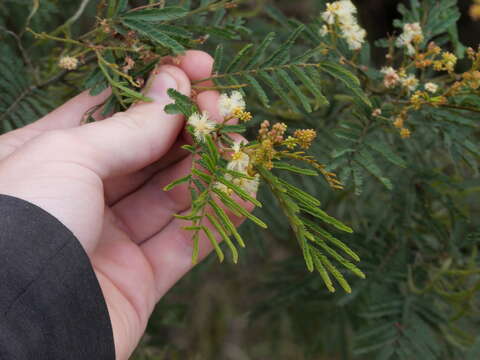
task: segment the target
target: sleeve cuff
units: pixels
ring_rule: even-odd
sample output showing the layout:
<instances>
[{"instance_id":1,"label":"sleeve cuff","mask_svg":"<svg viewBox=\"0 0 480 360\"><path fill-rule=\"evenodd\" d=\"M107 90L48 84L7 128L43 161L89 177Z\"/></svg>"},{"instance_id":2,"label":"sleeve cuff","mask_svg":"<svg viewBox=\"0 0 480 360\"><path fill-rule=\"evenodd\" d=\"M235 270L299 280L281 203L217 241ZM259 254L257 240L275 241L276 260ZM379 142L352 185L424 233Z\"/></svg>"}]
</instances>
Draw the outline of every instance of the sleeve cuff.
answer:
<instances>
[{"instance_id":1,"label":"sleeve cuff","mask_svg":"<svg viewBox=\"0 0 480 360\"><path fill-rule=\"evenodd\" d=\"M72 232L53 216L37 206L20 199L0 194L0 359L103 359L114 359L115 355L112 328L105 300L89 259L83 248Z\"/></svg>"}]
</instances>

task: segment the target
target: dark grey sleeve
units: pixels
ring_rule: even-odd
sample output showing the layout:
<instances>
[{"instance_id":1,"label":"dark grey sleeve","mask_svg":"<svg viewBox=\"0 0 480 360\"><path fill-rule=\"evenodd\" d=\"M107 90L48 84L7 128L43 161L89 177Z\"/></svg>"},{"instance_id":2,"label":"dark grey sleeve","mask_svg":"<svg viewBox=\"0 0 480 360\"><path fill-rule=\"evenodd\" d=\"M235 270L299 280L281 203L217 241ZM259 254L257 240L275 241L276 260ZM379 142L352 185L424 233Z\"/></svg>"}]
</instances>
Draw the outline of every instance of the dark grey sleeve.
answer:
<instances>
[{"instance_id":1,"label":"dark grey sleeve","mask_svg":"<svg viewBox=\"0 0 480 360\"><path fill-rule=\"evenodd\" d=\"M0 360L29 360L84 359L92 360L115 359L113 336L109 315L103 295L89 259L82 246L72 233L53 216L31 203L10 196L0 195Z\"/></svg>"}]
</instances>

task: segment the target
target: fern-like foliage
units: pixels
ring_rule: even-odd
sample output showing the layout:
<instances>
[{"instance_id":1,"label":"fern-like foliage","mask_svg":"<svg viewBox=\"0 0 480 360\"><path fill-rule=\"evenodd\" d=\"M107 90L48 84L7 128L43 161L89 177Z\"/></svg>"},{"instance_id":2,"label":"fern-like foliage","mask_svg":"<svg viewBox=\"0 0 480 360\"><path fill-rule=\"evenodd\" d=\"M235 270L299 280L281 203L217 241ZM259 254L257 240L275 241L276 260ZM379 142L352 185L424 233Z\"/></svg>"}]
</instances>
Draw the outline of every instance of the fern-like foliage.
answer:
<instances>
[{"instance_id":1,"label":"fern-like foliage","mask_svg":"<svg viewBox=\"0 0 480 360\"><path fill-rule=\"evenodd\" d=\"M51 110L53 106L46 93L42 90L42 86L32 84L30 76L18 53L11 48L7 43L0 44L0 52L2 55L0 58L0 72L2 75L0 78L0 90L2 93L0 100L0 123L2 127L2 131L6 131L21 127L39 118Z\"/></svg>"},{"instance_id":2,"label":"fern-like foliage","mask_svg":"<svg viewBox=\"0 0 480 360\"><path fill-rule=\"evenodd\" d=\"M270 48L276 34L270 32L259 45L249 44L244 46L229 63L224 60L222 46L217 47L215 58L215 68L216 74L212 77L219 86L242 87L249 86L258 98L262 105L268 108L271 100L269 94L273 94L285 104L292 112L301 112L296 104L301 104L304 111L311 112L321 106L327 105L328 101L322 92L321 86L322 82L322 75L328 75L342 83L354 94L357 99L367 107L371 106L370 102L361 89L359 80L351 72L332 62L309 62L309 60L319 52L316 48L300 56L292 58L291 49L296 40L306 28L300 24L282 44L274 50Z\"/></svg>"},{"instance_id":3,"label":"fern-like foliage","mask_svg":"<svg viewBox=\"0 0 480 360\"><path fill-rule=\"evenodd\" d=\"M351 292L351 288L342 274L331 261L331 259L357 276L364 278L364 274L352 261L360 261L359 257L346 245L330 233L326 227L328 225L341 231L352 233L352 229L326 213L320 207L320 201L299 188L283 180L271 171L287 171L308 176L324 175L331 185L340 187L332 174L325 171L323 166L301 152L291 152L277 150L270 168L265 167L260 161L253 164L255 174L267 185L287 219L302 251L308 271L318 271L329 291L336 291L330 276L335 278L345 291ZM262 204L231 179L239 178L249 181L258 181L252 176L229 169L217 146L231 146L232 142L229 133L243 133L246 129L240 125L229 125L223 123L218 125L215 134L206 136L204 141L195 141L194 145L187 145L183 148L192 153L194 160L190 174L167 185L165 191L186 182L192 196L192 209L190 214L176 216L192 223L184 228L192 231L193 251L193 263L197 261L199 249L199 238L202 233L209 239L221 263L225 256L214 235L206 223L211 224L227 245L234 263L238 262L238 252L235 244L229 237L234 237L237 246L245 247L245 242L230 219L225 209L239 217L245 217L262 228L267 228L267 224L232 199L232 195L261 208ZM187 97L170 88L169 93L176 103L165 107L169 113L182 113L187 119L199 111L195 104ZM312 166L313 169L298 167L291 163L292 160L303 161ZM259 147L256 153L250 154L250 158L258 158L263 149ZM191 125L189 129L193 137L196 135ZM251 151L260 145L254 143L251 147Z\"/></svg>"}]
</instances>

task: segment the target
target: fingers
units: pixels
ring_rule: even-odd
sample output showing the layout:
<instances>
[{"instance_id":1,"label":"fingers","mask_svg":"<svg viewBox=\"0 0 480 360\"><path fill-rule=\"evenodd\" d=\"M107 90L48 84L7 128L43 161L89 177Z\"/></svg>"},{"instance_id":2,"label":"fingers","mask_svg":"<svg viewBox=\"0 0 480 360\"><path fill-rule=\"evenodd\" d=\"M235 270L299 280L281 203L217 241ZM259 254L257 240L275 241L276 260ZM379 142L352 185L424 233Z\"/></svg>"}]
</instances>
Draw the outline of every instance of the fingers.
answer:
<instances>
[{"instance_id":1,"label":"fingers","mask_svg":"<svg viewBox=\"0 0 480 360\"><path fill-rule=\"evenodd\" d=\"M166 168L182 160L190 154L189 152L180 147L186 143L182 140L178 139L172 147L160 160L138 171L125 176L104 180L105 194L105 201L108 206L113 206L123 198L137 190L157 173Z\"/></svg>"},{"instance_id":2,"label":"fingers","mask_svg":"<svg viewBox=\"0 0 480 360\"><path fill-rule=\"evenodd\" d=\"M192 164L192 156L189 156L156 174L137 190L121 200L112 207L114 214L125 224L132 239L137 243L142 243L148 240L154 235L162 231L168 224L172 220L174 215L191 207L191 196L188 190L187 184L182 184L169 191L164 191L163 188L170 183L175 180L185 176L190 173ZM237 134L233 134L238 141L245 139Z\"/></svg>"},{"instance_id":3,"label":"fingers","mask_svg":"<svg viewBox=\"0 0 480 360\"><path fill-rule=\"evenodd\" d=\"M138 190L120 201L112 207L113 213L125 224L126 230L134 242L141 243L147 240L154 235L162 230L172 219L173 215L189 208L191 203L190 194L186 184L182 184L167 192L162 189L173 181L184 176L190 172L193 157L189 156L179 162L158 173L153 177Z\"/></svg>"},{"instance_id":4,"label":"fingers","mask_svg":"<svg viewBox=\"0 0 480 360\"><path fill-rule=\"evenodd\" d=\"M152 267L155 279L157 301L182 277L193 267L192 262L192 250L193 252L192 232L182 229L190 223L175 218L168 224L162 232L156 235L146 242L139 246ZM204 259L211 251L213 247L208 238L202 233L199 238L199 252L198 261ZM244 218L239 218L231 215L232 222L237 228L244 220ZM218 240L219 238L217 233L209 223L207 225ZM183 215L187 214L190 211L186 211Z\"/></svg>"},{"instance_id":5,"label":"fingers","mask_svg":"<svg viewBox=\"0 0 480 360\"><path fill-rule=\"evenodd\" d=\"M214 60L210 55L202 51L194 50L188 50L184 56L179 57L179 65L192 81L196 81L210 77L212 75ZM196 85L203 86L210 86L213 84L210 80Z\"/></svg>"},{"instance_id":6,"label":"fingers","mask_svg":"<svg viewBox=\"0 0 480 360\"><path fill-rule=\"evenodd\" d=\"M149 179L153 174L182 159L187 155L185 151L179 148L179 147L187 142L181 139L188 139L183 131L183 136L174 144L167 154L155 164L152 165L145 169L127 176L111 179L106 182L105 187L108 204L112 204L117 202L137 189ZM211 76L213 65L213 58L205 52L193 50L189 50L175 62L185 73L191 81L195 81L201 79Z\"/></svg>"},{"instance_id":7,"label":"fingers","mask_svg":"<svg viewBox=\"0 0 480 360\"><path fill-rule=\"evenodd\" d=\"M205 111L209 113L209 118L213 121L220 123L223 121L223 117L220 114L218 106L218 102L220 95L217 91L208 90L201 93L197 96L197 103L201 111Z\"/></svg>"},{"instance_id":8,"label":"fingers","mask_svg":"<svg viewBox=\"0 0 480 360\"><path fill-rule=\"evenodd\" d=\"M70 159L78 162L92 170L104 179L122 175L139 170L155 162L167 152L176 140L178 134L184 124L182 116L178 114L174 115L166 114L163 108L173 100L167 94L167 89L172 88L188 96L190 92L190 81L184 72L179 68L169 65L163 65L153 73L154 78L146 95L151 98L153 102L136 104L126 111L115 115L103 121L68 130L68 134L73 142L78 145L74 153L75 159Z\"/></svg>"},{"instance_id":9,"label":"fingers","mask_svg":"<svg viewBox=\"0 0 480 360\"><path fill-rule=\"evenodd\" d=\"M137 243L141 243L149 239L150 237L159 232L171 221L173 215L190 207L191 203L190 195L185 184L177 187L166 193L163 188L171 182L186 175L190 172L191 168L192 157L189 156L178 163L159 172L136 191L119 201L112 209L117 216L124 222L130 231L131 236ZM219 94L215 91L206 91L198 95L197 103L201 111L209 111L211 118L219 122L223 120L219 113L218 106L218 100Z\"/></svg>"},{"instance_id":10,"label":"fingers","mask_svg":"<svg viewBox=\"0 0 480 360\"><path fill-rule=\"evenodd\" d=\"M63 105L42 118L33 123L5 134L0 137L0 160L5 158L11 154L27 142L49 130L70 128L79 125L85 113L92 108L103 103L109 94L109 90L106 90L97 96L91 96L86 92L81 93Z\"/></svg>"}]
</instances>

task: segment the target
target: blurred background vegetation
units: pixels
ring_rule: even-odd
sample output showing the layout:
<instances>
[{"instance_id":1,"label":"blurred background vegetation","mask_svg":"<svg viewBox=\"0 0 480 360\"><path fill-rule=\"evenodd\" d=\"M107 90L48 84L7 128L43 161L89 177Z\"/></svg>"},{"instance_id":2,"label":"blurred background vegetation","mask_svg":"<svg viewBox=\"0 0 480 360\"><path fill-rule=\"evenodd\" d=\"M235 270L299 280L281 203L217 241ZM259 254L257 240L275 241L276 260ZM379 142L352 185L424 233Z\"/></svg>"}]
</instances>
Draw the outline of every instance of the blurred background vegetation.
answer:
<instances>
[{"instance_id":1,"label":"blurred background vegetation","mask_svg":"<svg viewBox=\"0 0 480 360\"><path fill-rule=\"evenodd\" d=\"M364 310L362 302L350 303L348 296L342 293L332 295L323 290L317 274L307 274L304 270L303 259L284 224L277 224L261 234L256 233L257 229L245 224L241 229L246 239L251 240L238 265L229 264L219 265L213 255L176 285L157 307L135 359L178 359L265 360L269 359L296 360L307 359L324 360L357 359L377 359L377 357L353 354L354 342L352 318L351 313ZM367 31L369 41L373 42L397 31L392 24L393 20L400 17L397 7L400 2L408 6L408 1L382 0L353 0L358 7L360 22ZM251 1L248 7L252 20L265 34L268 24L273 22L264 10L264 5L273 4L286 14L305 23L319 15L324 5L323 1L309 0L293 1L287 0L273 1ZM480 22L472 20L467 13L472 2L468 0L457 2L462 14L458 26L461 43L477 48L480 41ZM324 204L337 203L325 189L310 187L309 191L320 198ZM372 59L379 67L384 61L384 49L372 47ZM419 351L406 357L413 360L424 360L423 354ZM275 222L276 214L266 214L262 211L259 216ZM477 312L471 315L480 326L480 318ZM480 359L480 352L475 352L471 359ZM464 360L463 355L452 355L453 359ZM342 210L329 207L337 216ZM359 280L353 285L355 297L355 287L360 285ZM472 196L471 200L478 202L480 198ZM479 302L476 296L475 303L478 309Z\"/></svg>"},{"instance_id":2,"label":"blurred background vegetation","mask_svg":"<svg viewBox=\"0 0 480 360\"><path fill-rule=\"evenodd\" d=\"M480 328L478 290L450 300L457 311L469 318L467 323L460 322L452 327L461 329L471 335L467 342L476 344L465 359L463 352L442 350L442 331L434 333L415 317L418 312L429 317L433 328L448 327L457 320L451 313L429 311L430 293L405 291L404 283L415 289L408 274L412 267L427 260L432 247L436 249L435 260L438 265L449 257L438 248L433 229L424 245L414 240L406 248L402 242L401 214L395 204L410 201L397 195L379 197L377 202L370 201L377 193L375 187L367 188L357 202L371 204L371 208L354 208L350 199L356 195L346 191L333 194L326 186L296 177L295 182L320 199L329 213L353 225L357 233L345 240L363 255L360 265L368 274L368 281L352 281L353 294L347 295L340 291L333 295L327 292L317 274L310 274L305 269L302 256L286 225L280 221L277 213L267 206L257 213L269 222L271 228L261 232L247 224L240 229L249 246L241 254L239 264L219 264L212 255L176 285L158 305L151 319L146 334L133 358L137 360L270 360L308 360L371 359L368 346L382 347L375 339L392 328L388 327L357 331L370 320L396 314L397 308L403 309L404 323L395 322L396 330L401 333L409 315L419 338L425 336L424 347L405 355L404 359L423 360L425 350L437 354L449 354L448 360L480 360L480 338L474 339ZM478 263L476 250L480 241L478 190L468 195L457 189L449 190L440 182L434 191L426 185L427 173L411 189L420 200L412 205L410 211L428 219L429 205L421 206L437 198L448 199L448 194L458 190L463 206L471 210L469 217L458 215L458 221L445 227L462 238L453 249ZM323 0L251 0L235 10L244 17L252 31L250 41L261 39L268 31L286 32L268 9L273 4L287 16L306 22L318 17L325 4ZM408 1L378 0L356 0L361 25L366 29L371 42L396 31L391 22L399 16L397 5ZM42 9L32 20L31 25L37 32L54 30L76 11L79 1L67 0L40 1ZM13 30L20 30L33 4L30 0L0 0L0 26ZM458 26L461 43L476 48L480 41L480 21L474 22L468 15L471 0L459 0L458 5L462 14ZM49 88L50 106L57 105L80 91L78 75L70 74L62 85ZM95 21L97 2L91 1L75 29L80 34L88 30ZM372 61L379 67L384 61L384 49L371 47ZM373 244L373 238L393 224L397 220L401 224L380 242ZM57 51L54 43L37 49L38 58ZM444 230L433 218L427 226L437 227L441 237ZM398 287L403 296L400 301L392 295L392 289ZM369 257L369 245L381 249ZM367 218L379 221L360 223L367 210ZM405 174L398 170L389 175L400 178ZM260 196L265 203L272 201L261 191ZM315 114L304 120L307 125L315 120ZM480 187L478 179L470 181L472 186ZM389 218L381 217L385 208L387 215L396 214ZM333 124L328 119L322 124L327 127ZM363 351L354 352L364 342ZM14 42L12 38L5 37L0 40ZM52 70L57 62L52 58ZM322 144L316 144L320 154ZM392 346L386 341L383 347ZM479 288L477 276L475 289ZM387 350L384 359L389 359Z\"/></svg>"}]
</instances>

